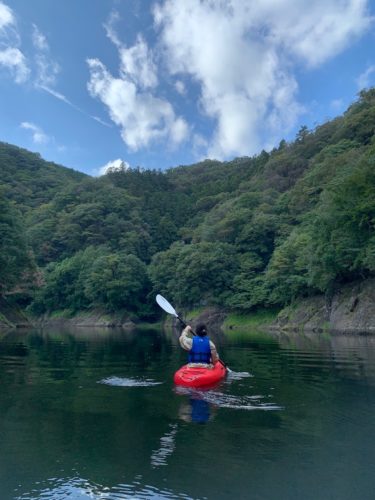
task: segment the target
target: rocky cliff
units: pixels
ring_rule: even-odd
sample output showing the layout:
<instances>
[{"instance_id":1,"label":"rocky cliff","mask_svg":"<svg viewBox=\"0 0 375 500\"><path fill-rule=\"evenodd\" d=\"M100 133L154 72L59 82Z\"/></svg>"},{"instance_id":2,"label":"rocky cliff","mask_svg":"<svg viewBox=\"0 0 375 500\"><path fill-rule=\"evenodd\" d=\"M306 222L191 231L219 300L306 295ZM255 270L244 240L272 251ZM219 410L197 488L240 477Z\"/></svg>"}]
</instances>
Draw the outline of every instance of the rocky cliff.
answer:
<instances>
[{"instance_id":1,"label":"rocky cliff","mask_svg":"<svg viewBox=\"0 0 375 500\"><path fill-rule=\"evenodd\" d=\"M344 286L337 290L330 299L324 296L318 296L303 300L281 311L276 322L272 327L289 330L320 331L327 330L348 333L375 333L375 279L367 279L367 280Z\"/></svg>"},{"instance_id":2,"label":"rocky cliff","mask_svg":"<svg viewBox=\"0 0 375 500\"><path fill-rule=\"evenodd\" d=\"M4 298L0 296L0 330L5 329L19 327L27 327L32 325L21 309L16 305L10 303Z\"/></svg>"}]
</instances>

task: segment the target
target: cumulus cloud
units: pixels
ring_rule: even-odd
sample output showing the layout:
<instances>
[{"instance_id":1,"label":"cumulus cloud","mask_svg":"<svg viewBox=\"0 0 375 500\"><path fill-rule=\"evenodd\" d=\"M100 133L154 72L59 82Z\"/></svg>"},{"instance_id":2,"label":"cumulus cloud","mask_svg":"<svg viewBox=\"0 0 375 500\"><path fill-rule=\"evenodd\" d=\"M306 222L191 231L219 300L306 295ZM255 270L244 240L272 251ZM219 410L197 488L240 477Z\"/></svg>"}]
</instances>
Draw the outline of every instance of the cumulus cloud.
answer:
<instances>
[{"instance_id":1,"label":"cumulus cloud","mask_svg":"<svg viewBox=\"0 0 375 500\"><path fill-rule=\"evenodd\" d=\"M23 83L28 79L30 72L26 59L19 47L20 45L20 39L14 14L11 8L2 2L0 0L0 65L8 70L14 78L15 82L19 84Z\"/></svg>"},{"instance_id":2,"label":"cumulus cloud","mask_svg":"<svg viewBox=\"0 0 375 500\"><path fill-rule=\"evenodd\" d=\"M209 156L224 158L230 156L256 153L263 145L262 136L274 137L275 142L290 128L294 125L303 110L297 100L298 86L294 71L295 65L303 63L308 68L316 67L346 48L353 39L368 29L372 20L367 13L367 0L312 0L307 4L298 0L233 0L226 2L218 2L194 0L167 0L154 8L155 25L160 31L162 52L166 57L172 75L187 75L200 85L200 106L205 114L216 121L217 125L208 149Z\"/></svg>"},{"instance_id":3,"label":"cumulus cloud","mask_svg":"<svg viewBox=\"0 0 375 500\"><path fill-rule=\"evenodd\" d=\"M375 72L375 65L370 65L357 79L357 85L359 90L361 90L365 89L369 87L371 82L371 77Z\"/></svg>"},{"instance_id":4,"label":"cumulus cloud","mask_svg":"<svg viewBox=\"0 0 375 500\"><path fill-rule=\"evenodd\" d=\"M0 2L0 31L3 31L11 26L15 24L14 14L10 8L2 2Z\"/></svg>"},{"instance_id":5,"label":"cumulus cloud","mask_svg":"<svg viewBox=\"0 0 375 500\"><path fill-rule=\"evenodd\" d=\"M110 171L121 171L129 169L130 167L129 163L119 158L119 159L114 160L110 161L99 169L99 175L104 175L108 173Z\"/></svg>"},{"instance_id":6,"label":"cumulus cloud","mask_svg":"<svg viewBox=\"0 0 375 500\"><path fill-rule=\"evenodd\" d=\"M142 88L149 88L156 87L158 83L156 66L153 60L152 52L149 49L147 44L142 36L143 35L138 35L137 40L135 45L129 48L121 47L119 48L120 60L121 58L120 75L124 78L132 78L133 81Z\"/></svg>"},{"instance_id":7,"label":"cumulus cloud","mask_svg":"<svg viewBox=\"0 0 375 500\"><path fill-rule=\"evenodd\" d=\"M49 138L40 127L30 122L22 122L20 126L24 129L31 131L32 133L33 142L36 144L44 144L48 142Z\"/></svg>"},{"instance_id":8,"label":"cumulus cloud","mask_svg":"<svg viewBox=\"0 0 375 500\"><path fill-rule=\"evenodd\" d=\"M298 56L307 65L313 67L323 63L343 50L357 37L361 35L370 27L372 20L368 12L368 0L312 0L307 4L298 0L267 0L255 2L256 11L260 19L266 24L268 32L267 36L273 43L283 47L291 54ZM255 15L254 9L250 9L251 13Z\"/></svg>"},{"instance_id":9,"label":"cumulus cloud","mask_svg":"<svg viewBox=\"0 0 375 500\"><path fill-rule=\"evenodd\" d=\"M21 83L25 82L28 78L30 72L28 67L24 56L20 50L16 48L8 47L0 51L0 65L4 66L10 71L13 76L16 83Z\"/></svg>"},{"instance_id":10,"label":"cumulus cloud","mask_svg":"<svg viewBox=\"0 0 375 500\"><path fill-rule=\"evenodd\" d=\"M87 61L90 72L90 79L88 83L88 89L92 97L100 99L106 106L112 121L121 128L121 135L123 140L131 150L135 151L147 146L153 141L166 140L173 146L178 144L187 137L189 130L188 126L184 119L176 115L172 106L167 100L155 96L154 91L158 84L156 65L153 59L153 54L143 37L139 35L133 47L126 47L120 40L115 29L115 23L118 19L117 13L112 13L108 22L105 26L107 36L116 45L119 55L119 73L118 77L113 76L99 59L88 59Z\"/></svg>"},{"instance_id":11,"label":"cumulus cloud","mask_svg":"<svg viewBox=\"0 0 375 500\"><path fill-rule=\"evenodd\" d=\"M172 107L168 101L155 97L149 93L140 93L133 82L126 79L113 77L98 59L89 59L90 79L88 86L90 94L94 97L98 97L107 107L112 121L121 128L121 134L122 138L129 148L134 151L146 146L152 141L168 138L173 142L179 142L187 135L187 126L183 119L176 117Z\"/></svg>"},{"instance_id":12,"label":"cumulus cloud","mask_svg":"<svg viewBox=\"0 0 375 500\"><path fill-rule=\"evenodd\" d=\"M132 47L126 47L121 41L116 30L116 24L120 19L117 11L112 11L108 20L104 25L108 38L115 44L119 52L120 62L119 73L122 78L129 78L137 85L143 88L149 88L154 87L158 84L157 73L157 68L154 60L154 56L152 50L148 46L142 35L138 34L136 42Z\"/></svg>"}]
</instances>

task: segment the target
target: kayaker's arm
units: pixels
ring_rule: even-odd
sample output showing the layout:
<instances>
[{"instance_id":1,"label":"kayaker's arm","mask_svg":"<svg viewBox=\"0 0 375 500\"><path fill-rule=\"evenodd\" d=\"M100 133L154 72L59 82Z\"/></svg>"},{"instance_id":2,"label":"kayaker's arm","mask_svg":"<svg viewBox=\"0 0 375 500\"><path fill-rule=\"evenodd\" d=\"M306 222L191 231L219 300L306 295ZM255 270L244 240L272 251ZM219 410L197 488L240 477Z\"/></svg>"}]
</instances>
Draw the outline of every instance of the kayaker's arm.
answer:
<instances>
[{"instance_id":1,"label":"kayaker's arm","mask_svg":"<svg viewBox=\"0 0 375 500\"><path fill-rule=\"evenodd\" d=\"M219 360L219 356L217 352L215 344L211 341L210 340L211 357L211 361L213 365Z\"/></svg>"},{"instance_id":2,"label":"kayaker's arm","mask_svg":"<svg viewBox=\"0 0 375 500\"><path fill-rule=\"evenodd\" d=\"M187 325L182 332L180 338L179 336L179 341L180 345L184 350L189 351L192 349L193 342L192 335L192 331L191 326Z\"/></svg>"}]
</instances>

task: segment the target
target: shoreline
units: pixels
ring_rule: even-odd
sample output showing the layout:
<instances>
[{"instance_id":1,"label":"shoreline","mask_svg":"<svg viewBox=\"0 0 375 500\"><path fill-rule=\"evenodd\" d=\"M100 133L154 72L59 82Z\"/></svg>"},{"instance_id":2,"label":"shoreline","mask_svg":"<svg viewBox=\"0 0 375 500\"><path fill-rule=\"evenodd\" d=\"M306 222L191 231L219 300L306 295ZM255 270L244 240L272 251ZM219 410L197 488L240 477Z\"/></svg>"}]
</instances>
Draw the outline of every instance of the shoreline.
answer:
<instances>
[{"instance_id":1,"label":"shoreline","mask_svg":"<svg viewBox=\"0 0 375 500\"><path fill-rule=\"evenodd\" d=\"M335 291L329 299L322 294L299 300L283 309L268 308L244 314L232 311L226 311L213 307L202 308L192 311L185 311L185 320L193 323L206 322L211 329L219 329L228 334L232 331L253 329L286 332L297 332L357 334L375 335L375 277L362 281L342 286ZM83 311L73 316L67 311L57 311L52 314L39 317L30 317L20 308L7 302L4 298L0 298L0 331L22 328L53 326L65 326L99 328L122 328L127 330L135 328L141 321L131 316L128 312L120 311L110 314L99 310ZM165 324L173 325L173 321L167 318Z\"/></svg>"}]
</instances>

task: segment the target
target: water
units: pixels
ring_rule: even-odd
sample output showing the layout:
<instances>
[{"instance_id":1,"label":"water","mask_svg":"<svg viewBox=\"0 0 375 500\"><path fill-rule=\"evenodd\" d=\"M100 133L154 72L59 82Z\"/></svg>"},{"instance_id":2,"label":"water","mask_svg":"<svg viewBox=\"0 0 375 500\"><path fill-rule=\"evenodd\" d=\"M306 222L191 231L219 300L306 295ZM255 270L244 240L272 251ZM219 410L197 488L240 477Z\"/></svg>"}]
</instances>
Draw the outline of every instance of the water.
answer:
<instances>
[{"instance_id":1,"label":"water","mask_svg":"<svg viewBox=\"0 0 375 500\"><path fill-rule=\"evenodd\" d=\"M322 500L373 499L375 495L375 447L374 424L375 396L375 336L302 336L248 333L227 338L221 335L215 339L220 353L233 371L226 380L217 387L204 391L175 388L172 383L173 373L185 360L172 333L149 329L128 333L120 331L79 329L75 331L35 331L15 332L0 336L0 499L44 499L48 500L79 499L295 499Z\"/></svg>"}]
</instances>

